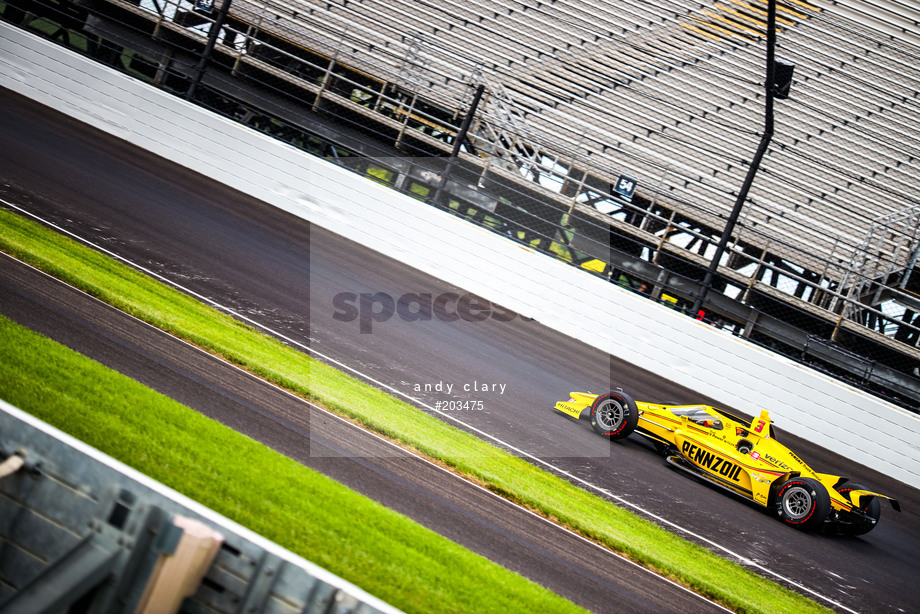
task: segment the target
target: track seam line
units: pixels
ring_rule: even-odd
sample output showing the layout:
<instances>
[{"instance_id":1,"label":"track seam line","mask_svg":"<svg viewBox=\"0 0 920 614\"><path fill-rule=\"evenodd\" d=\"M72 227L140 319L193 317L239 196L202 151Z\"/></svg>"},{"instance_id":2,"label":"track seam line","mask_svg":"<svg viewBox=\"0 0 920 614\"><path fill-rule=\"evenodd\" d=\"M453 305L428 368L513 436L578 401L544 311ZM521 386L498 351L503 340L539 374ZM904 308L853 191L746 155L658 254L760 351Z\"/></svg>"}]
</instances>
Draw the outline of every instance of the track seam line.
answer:
<instances>
[{"instance_id":1,"label":"track seam line","mask_svg":"<svg viewBox=\"0 0 920 614\"><path fill-rule=\"evenodd\" d=\"M558 475L566 478L636 511L645 516L721 551L745 566L756 569L851 614L860 614L839 602L778 573L726 547L639 506L626 499L537 457L461 420L450 414L435 408L334 358L325 355L304 344L229 308L210 298L181 285L108 249L91 242L68 230L0 197L0 202L37 220L83 243L214 307L269 333L277 338L307 351L308 355L320 357L342 368L375 385L460 425L473 432L496 443L504 448L548 469Z\"/></svg>"}]
</instances>

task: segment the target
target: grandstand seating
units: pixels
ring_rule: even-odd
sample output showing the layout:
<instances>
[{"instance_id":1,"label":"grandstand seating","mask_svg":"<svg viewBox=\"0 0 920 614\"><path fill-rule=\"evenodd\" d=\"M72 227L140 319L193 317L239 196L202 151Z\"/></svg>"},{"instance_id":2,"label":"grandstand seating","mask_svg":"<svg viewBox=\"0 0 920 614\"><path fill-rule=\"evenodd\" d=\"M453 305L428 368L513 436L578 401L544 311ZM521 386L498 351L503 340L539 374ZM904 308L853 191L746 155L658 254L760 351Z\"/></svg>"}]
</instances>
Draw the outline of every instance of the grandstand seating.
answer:
<instances>
[{"instance_id":1,"label":"grandstand seating","mask_svg":"<svg viewBox=\"0 0 920 614\"><path fill-rule=\"evenodd\" d=\"M407 107L415 97L452 113L464 109L477 82L489 87L469 137L481 155L507 156L492 168L556 174L557 185L568 175L612 179L624 173L639 179L639 193L707 229L709 240L717 238L746 174L763 129L765 0L670 0L614 3L588 0L232 0L231 16L380 82L398 86L401 101L382 105L392 113L381 121L393 128L417 112ZM847 267L862 251L873 220L920 204L920 97L920 9L905 0L778 0L777 56L795 62L795 81L790 99L776 101L776 133L751 191L737 232L749 249L767 249L796 267L819 273L821 283L835 285L847 279ZM887 254L882 250L871 257L905 261L910 251Z\"/></svg>"}]
</instances>

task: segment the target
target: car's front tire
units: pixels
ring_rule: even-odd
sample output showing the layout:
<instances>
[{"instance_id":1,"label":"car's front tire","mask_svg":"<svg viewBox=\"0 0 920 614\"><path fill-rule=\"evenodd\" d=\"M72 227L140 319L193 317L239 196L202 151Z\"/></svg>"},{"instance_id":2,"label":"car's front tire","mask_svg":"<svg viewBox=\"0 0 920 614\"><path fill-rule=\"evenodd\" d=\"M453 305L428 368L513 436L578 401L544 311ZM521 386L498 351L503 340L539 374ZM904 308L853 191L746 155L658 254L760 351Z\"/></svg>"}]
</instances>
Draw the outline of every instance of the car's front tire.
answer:
<instances>
[{"instance_id":1,"label":"car's front tire","mask_svg":"<svg viewBox=\"0 0 920 614\"><path fill-rule=\"evenodd\" d=\"M591 406L590 419L592 426L597 433L613 440L625 438L633 432L638 424L639 410L634 400L628 394L618 391L598 396Z\"/></svg>"},{"instance_id":2,"label":"car's front tire","mask_svg":"<svg viewBox=\"0 0 920 614\"><path fill-rule=\"evenodd\" d=\"M821 483L814 479L797 477L790 479L780 487L776 500L777 512L784 522L792 526L805 530L818 530L823 527L824 522L831 510L831 504L830 497L826 489Z\"/></svg>"}]
</instances>

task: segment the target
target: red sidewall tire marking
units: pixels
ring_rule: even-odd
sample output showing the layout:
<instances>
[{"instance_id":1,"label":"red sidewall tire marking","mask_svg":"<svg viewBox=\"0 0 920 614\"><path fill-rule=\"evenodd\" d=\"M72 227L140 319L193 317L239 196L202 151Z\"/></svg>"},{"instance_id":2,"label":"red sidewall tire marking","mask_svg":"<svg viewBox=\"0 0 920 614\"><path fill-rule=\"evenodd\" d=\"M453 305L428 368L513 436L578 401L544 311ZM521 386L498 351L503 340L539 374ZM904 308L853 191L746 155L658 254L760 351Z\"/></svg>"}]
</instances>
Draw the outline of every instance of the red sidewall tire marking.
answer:
<instances>
[{"instance_id":1,"label":"red sidewall tire marking","mask_svg":"<svg viewBox=\"0 0 920 614\"><path fill-rule=\"evenodd\" d=\"M592 407L592 418L596 419L596 410L602 400L612 399L617 401L623 410L624 414L624 418L621 422L621 427L614 431L605 431L605 436L614 436L620 433L624 429L626 428L628 421L625 414L627 414L629 410L628 404L624 402L624 398L609 394L607 395L603 395L596 400Z\"/></svg>"}]
</instances>

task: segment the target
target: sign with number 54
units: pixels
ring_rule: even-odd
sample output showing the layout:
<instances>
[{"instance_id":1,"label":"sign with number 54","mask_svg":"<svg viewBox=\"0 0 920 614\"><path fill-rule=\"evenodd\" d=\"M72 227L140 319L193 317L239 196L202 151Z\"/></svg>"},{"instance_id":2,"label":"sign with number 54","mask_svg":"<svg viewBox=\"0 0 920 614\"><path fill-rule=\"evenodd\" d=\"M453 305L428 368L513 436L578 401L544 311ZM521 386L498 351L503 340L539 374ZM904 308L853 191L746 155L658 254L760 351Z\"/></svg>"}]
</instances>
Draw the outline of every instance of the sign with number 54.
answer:
<instances>
[{"instance_id":1,"label":"sign with number 54","mask_svg":"<svg viewBox=\"0 0 920 614\"><path fill-rule=\"evenodd\" d=\"M627 175L620 175L613 187L613 192L617 194L626 200L631 200L634 192L638 183L637 179L634 178Z\"/></svg>"}]
</instances>

